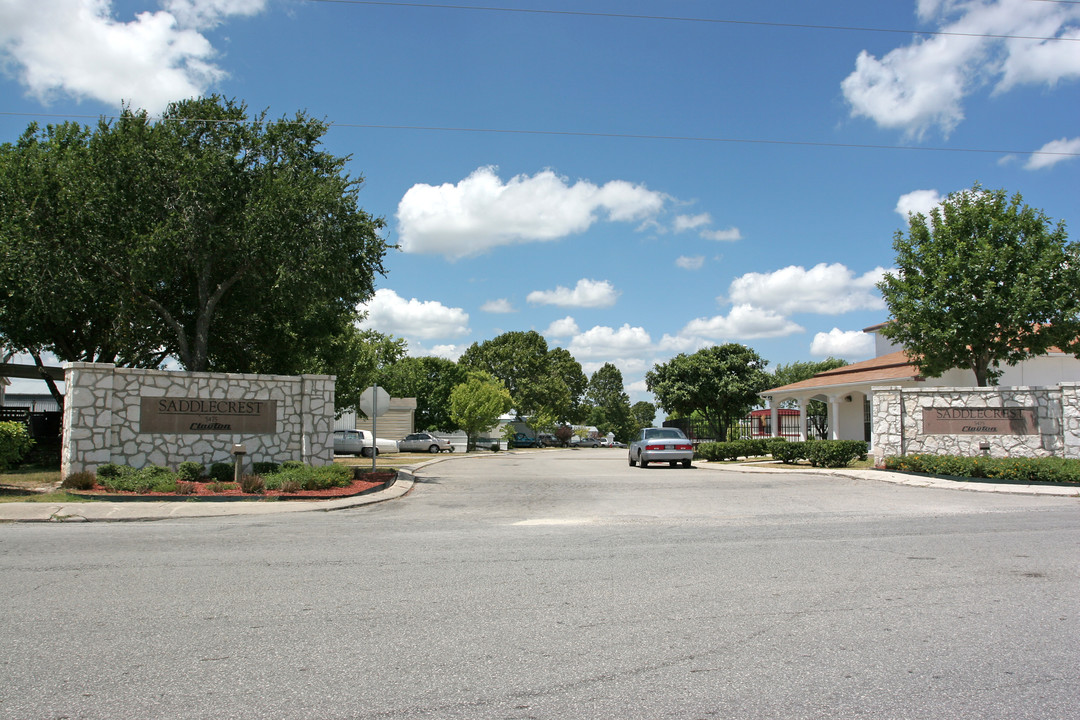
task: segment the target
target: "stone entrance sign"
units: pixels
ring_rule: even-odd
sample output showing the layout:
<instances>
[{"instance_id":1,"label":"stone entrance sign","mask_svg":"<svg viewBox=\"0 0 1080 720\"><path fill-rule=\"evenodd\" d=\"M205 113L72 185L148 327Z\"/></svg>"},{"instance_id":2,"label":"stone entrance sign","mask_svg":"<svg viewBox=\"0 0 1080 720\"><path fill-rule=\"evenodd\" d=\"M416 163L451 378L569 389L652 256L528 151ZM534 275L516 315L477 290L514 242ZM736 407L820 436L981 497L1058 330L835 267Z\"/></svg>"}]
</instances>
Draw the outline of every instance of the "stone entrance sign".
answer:
<instances>
[{"instance_id":1,"label":"stone entrance sign","mask_svg":"<svg viewBox=\"0 0 1080 720\"><path fill-rule=\"evenodd\" d=\"M983 407L932 407L922 409L923 434L981 435L1031 435L1039 433L1035 407L1013 407L1005 408Z\"/></svg>"},{"instance_id":2,"label":"stone entrance sign","mask_svg":"<svg viewBox=\"0 0 1080 720\"><path fill-rule=\"evenodd\" d=\"M227 433L266 434L276 432L277 405L276 400L228 400L188 398L143 397L141 401L141 414L140 429L141 433Z\"/></svg>"},{"instance_id":3,"label":"stone entrance sign","mask_svg":"<svg viewBox=\"0 0 1080 720\"><path fill-rule=\"evenodd\" d=\"M316 465L333 463L332 435L334 420L335 377L318 375L291 376L189 372L119 368L111 364L65 363L67 394L64 410L62 470L65 477L73 472L94 471L104 463L124 464L139 468L154 464L175 469L183 462L194 461L208 467L216 462L234 463L233 446L245 445L249 462L282 462L290 459Z\"/></svg>"}]
</instances>

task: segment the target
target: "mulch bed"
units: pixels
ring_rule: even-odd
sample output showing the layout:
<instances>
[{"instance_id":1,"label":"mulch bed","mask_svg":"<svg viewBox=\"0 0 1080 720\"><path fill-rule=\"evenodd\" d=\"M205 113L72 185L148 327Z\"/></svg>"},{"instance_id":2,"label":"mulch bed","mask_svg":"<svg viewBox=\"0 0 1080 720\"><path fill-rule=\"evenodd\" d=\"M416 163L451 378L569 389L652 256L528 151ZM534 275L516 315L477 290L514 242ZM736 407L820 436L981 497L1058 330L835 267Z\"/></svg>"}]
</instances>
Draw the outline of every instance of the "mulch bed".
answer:
<instances>
[{"instance_id":1,"label":"mulch bed","mask_svg":"<svg viewBox=\"0 0 1080 720\"><path fill-rule=\"evenodd\" d=\"M396 470L380 471L363 473L362 479L356 479L348 486L331 488L323 490L304 490L288 493L284 493L279 490L267 491L258 494L241 492L236 483L228 483L229 488L218 492L211 491L212 481L194 483L195 492L188 494L153 492L144 493L126 492L110 492L100 485L95 485L94 489L86 491L67 491L73 494L101 500L216 500L220 501L239 500L259 500L267 498L313 500L333 499L356 496L379 491L393 484L397 476Z\"/></svg>"}]
</instances>

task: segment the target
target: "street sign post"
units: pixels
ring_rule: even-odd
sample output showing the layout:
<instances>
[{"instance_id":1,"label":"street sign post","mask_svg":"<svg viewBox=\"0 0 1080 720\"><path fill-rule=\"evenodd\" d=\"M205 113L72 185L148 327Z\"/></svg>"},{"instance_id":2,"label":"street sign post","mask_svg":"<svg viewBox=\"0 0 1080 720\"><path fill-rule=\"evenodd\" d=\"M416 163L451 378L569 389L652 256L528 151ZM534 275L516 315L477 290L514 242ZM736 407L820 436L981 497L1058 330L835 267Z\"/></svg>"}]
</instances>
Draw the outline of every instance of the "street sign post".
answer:
<instances>
[{"instance_id":1,"label":"street sign post","mask_svg":"<svg viewBox=\"0 0 1080 720\"><path fill-rule=\"evenodd\" d=\"M377 417L388 412L390 401L390 395L381 387L374 385L362 392L357 405L372 421L372 471L375 471L378 452L377 441Z\"/></svg>"}]
</instances>

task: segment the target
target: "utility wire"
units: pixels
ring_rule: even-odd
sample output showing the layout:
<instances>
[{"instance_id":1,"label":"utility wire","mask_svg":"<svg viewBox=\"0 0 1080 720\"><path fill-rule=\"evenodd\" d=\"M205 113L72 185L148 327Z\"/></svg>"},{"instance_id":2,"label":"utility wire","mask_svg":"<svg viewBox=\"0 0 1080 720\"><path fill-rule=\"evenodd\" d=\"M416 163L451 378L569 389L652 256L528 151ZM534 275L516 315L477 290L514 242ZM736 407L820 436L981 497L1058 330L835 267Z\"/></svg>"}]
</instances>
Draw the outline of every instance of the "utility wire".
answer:
<instances>
[{"instance_id":1,"label":"utility wire","mask_svg":"<svg viewBox=\"0 0 1080 720\"><path fill-rule=\"evenodd\" d=\"M386 0L305 0L306 2L372 6L400 7L546 15L611 18L735 25L842 31L886 33L912 35L946 36L1001 39L1017 39L1026 40L1080 42L1080 37L1033 36L905 29L897 29L832 25L825 25L690 17L561 10L519 8L408 2L390 2ZM1065 4L1067 0L1043 0Z\"/></svg>"},{"instance_id":2,"label":"utility wire","mask_svg":"<svg viewBox=\"0 0 1080 720\"><path fill-rule=\"evenodd\" d=\"M520 135L688 142L770 145L853 149L863 149L1013 155L1033 155L1057 157L1080 157L1080 152L1029 150L1011 150L980 148L959 148L827 142L725 137L574 131L547 130L379 124L327 121L328 127L357 129L392 130L433 132ZM0 112L0 116L74 119L117 120L122 116ZM198 118L169 118L176 121L221 124L242 124L247 121ZM297 122L283 119L278 122L293 124Z\"/></svg>"}]
</instances>

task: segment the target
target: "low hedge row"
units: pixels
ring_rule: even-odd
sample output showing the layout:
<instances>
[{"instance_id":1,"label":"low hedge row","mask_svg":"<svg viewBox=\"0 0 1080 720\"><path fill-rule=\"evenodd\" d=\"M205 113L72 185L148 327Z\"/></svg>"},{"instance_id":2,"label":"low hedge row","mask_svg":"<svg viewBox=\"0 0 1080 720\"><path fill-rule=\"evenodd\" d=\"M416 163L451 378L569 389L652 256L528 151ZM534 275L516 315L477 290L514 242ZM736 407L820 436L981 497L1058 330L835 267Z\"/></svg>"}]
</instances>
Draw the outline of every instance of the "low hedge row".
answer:
<instances>
[{"instance_id":1,"label":"low hedge row","mask_svg":"<svg viewBox=\"0 0 1080 720\"><path fill-rule=\"evenodd\" d=\"M702 443L695 448L695 457L708 461L736 460L740 457L748 458L762 456L769 454L768 447L768 439L744 439L727 442L708 442Z\"/></svg>"},{"instance_id":2,"label":"low hedge row","mask_svg":"<svg viewBox=\"0 0 1080 720\"><path fill-rule=\"evenodd\" d=\"M98 482L110 492L181 492L189 489L193 482L208 479L221 486L234 480L234 466L230 463L213 463L207 473L200 463L184 462L175 471L163 466L149 466L137 469L125 465L105 464L98 467L96 475L89 473L75 473L64 479L62 486L69 489L88 490ZM335 464L315 467L296 461L287 461L279 465L275 463L256 463L256 475L245 476L240 485L245 492L259 492L263 490L280 490L286 492L305 490L320 490L350 485L353 479L352 468Z\"/></svg>"},{"instance_id":3,"label":"low hedge row","mask_svg":"<svg viewBox=\"0 0 1080 720\"><path fill-rule=\"evenodd\" d=\"M845 467L855 460L866 460L869 445L865 441L845 440L811 440L773 444L769 446L773 458L787 464L793 464L799 460L807 460L813 467L836 468Z\"/></svg>"},{"instance_id":4,"label":"low hedge row","mask_svg":"<svg viewBox=\"0 0 1080 720\"><path fill-rule=\"evenodd\" d=\"M891 456L883 459L883 466L887 469L948 476L1025 482L1080 483L1080 460L1051 457L1043 458L998 458L924 454L902 456Z\"/></svg>"},{"instance_id":5,"label":"low hedge row","mask_svg":"<svg viewBox=\"0 0 1080 720\"><path fill-rule=\"evenodd\" d=\"M812 466L830 468L845 467L856 459L865 460L867 455L867 443L863 441L835 440L818 440L789 442L782 438L769 438L767 439L746 439L728 442L711 442L703 443L696 448L696 457L708 461L735 460L741 457L749 458L771 455L773 459L786 464L793 464L800 460L807 460Z\"/></svg>"}]
</instances>

